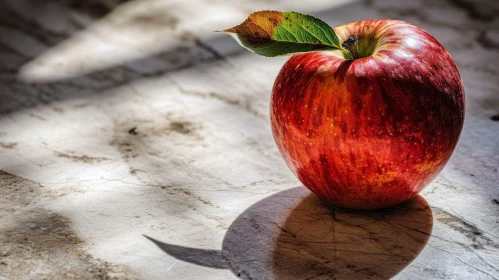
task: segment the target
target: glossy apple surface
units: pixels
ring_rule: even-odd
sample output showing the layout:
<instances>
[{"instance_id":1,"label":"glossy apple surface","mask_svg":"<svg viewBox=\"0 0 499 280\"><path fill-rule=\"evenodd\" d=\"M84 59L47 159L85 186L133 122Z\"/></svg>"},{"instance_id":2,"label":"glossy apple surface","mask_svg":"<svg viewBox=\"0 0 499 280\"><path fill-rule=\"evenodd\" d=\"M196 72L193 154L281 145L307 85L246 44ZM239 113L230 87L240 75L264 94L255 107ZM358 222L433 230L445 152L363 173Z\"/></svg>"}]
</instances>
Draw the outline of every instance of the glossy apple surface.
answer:
<instances>
[{"instance_id":1,"label":"glossy apple surface","mask_svg":"<svg viewBox=\"0 0 499 280\"><path fill-rule=\"evenodd\" d=\"M419 27L405 22L389 20L372 20L353 23L334 29L343 42L351 35L358 36L358 53L362 58L347 61L339 51L315 52L293 55L282 68L275 82L272 95L270 112L273 135L279 149L287 165L303 184L318 196L337 206L355 209L375 209L393 206L412 198L435 178L449 159L458 141L464 118L464 92L460 74L451 56L433 36Z\"/></svg>"}]
</instances>

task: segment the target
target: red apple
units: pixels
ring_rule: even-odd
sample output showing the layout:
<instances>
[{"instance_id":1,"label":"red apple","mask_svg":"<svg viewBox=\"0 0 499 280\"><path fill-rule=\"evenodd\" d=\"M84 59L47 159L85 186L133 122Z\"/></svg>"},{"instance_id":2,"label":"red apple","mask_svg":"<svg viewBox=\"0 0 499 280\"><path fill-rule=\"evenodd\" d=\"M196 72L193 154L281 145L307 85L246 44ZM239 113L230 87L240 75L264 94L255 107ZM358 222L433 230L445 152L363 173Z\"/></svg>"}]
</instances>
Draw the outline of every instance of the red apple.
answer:
<instances>
[{"instance_id":1,"label":"red apple","mask_svg":"<svg viewBox=\"0 0 499 280\"><path fill-rule=\"evenodd\" d=\"M449 159L458 141L464 118L464 90L459 72L452 58L442 45L431 34L416 26L402 21L386 20L367 20L353 23L334 29L340 41L345 42L352 35L359 39L357 49L349 48L355 59L345 59L341 51L323 51L292 55L278 75L272 92L270 114L273 134L278 147L288 166L303 184L318 196L337 206L356 209L376 209L392 206L412 198L434 179Z\"/></svg>"}]
</instances>

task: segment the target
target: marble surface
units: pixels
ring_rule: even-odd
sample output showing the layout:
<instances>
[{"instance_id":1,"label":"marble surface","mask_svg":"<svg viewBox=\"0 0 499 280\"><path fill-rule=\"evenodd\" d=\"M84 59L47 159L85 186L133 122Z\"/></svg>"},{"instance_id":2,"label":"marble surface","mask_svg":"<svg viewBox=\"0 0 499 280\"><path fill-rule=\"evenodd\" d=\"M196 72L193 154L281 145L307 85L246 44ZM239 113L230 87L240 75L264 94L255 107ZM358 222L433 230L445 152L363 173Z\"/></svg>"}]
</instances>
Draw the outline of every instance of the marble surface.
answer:
<instances>
[{"instance_id":1,"label":"marble surface","mask_svg":"<svg viewBox=\"0 0 499 280\"><path fill-rule=\"evenodd\" d=\"M398 1L282 0L265 1L55 0L1 0L0 13L0 279L234 279L387 279L499 279L499 58L499 4L493 0ZM363 19L378 18L401 19L421 26L441 41L455 59L462 74L467 97L465 126L458 147L444 170L416 199L393 209L376 212L356 212L330 208L308 192L288 170L277 151L270 132L268 116L269 97L274 78L286 58L261 58L239 47L231 38L211 31L239 24L250 12L263 9L296 10L313 14L336 26Z\"/></svg>"}]
</instances>

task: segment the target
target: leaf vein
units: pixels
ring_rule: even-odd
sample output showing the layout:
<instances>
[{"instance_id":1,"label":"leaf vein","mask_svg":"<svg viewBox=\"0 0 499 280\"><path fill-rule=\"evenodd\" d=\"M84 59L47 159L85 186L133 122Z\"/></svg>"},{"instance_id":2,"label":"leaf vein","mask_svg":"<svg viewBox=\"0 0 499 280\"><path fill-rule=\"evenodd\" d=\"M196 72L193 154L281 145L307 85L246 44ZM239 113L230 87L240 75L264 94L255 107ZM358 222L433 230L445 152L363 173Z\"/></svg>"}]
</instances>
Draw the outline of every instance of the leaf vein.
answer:
<instances>
[{"instance_id":1,"label":"leaf vein","mask_svg":"<svg viewBox=\"0 0 499 280\"><path fill-rule=\"evenodd\" d=\"M322 29L322 27L316 23L312 21L309 21L316 26L317 26L317 28L321 30L329 41L330 44L336 47L338 47L337 44L335 44L334 40L333 40L327 36L332 34L328 34L330 33Z\"/></svg>"},{"instance_id":2,"label":"leaf vein","mask_svg":"<svg viewBox=\"0 0 499 280\"><path fill-rule=\"evenodd\" d=\"M278 25L281 27L294 37L295 41L293 42L299 42L298 38L289 30L284 26L282 25ZM290 41L288 42L292 42L294 41Z\"/></svg>"},{"instance_id":3,"label":"leaf vein","mask_svg":"<svg viewBox=\"0 0 499 280\"><path fill-rule=\"evenodd\" d=\"M299 27L303 30L304 30L315 38L322 43L324 43L321 38L318 37L303 27L297 22L292 19L289 19L292 21ZM313 24L320 28L318 29L321 30L323 32L324 32L321 28L315 24L315 23ZM315 44L315 42L312 43ZM331 42L330 45L332 45ZM327 36L326 37L327 39ZM326 43L327 45L327 42Z\"/></svg>"}]
</instances>

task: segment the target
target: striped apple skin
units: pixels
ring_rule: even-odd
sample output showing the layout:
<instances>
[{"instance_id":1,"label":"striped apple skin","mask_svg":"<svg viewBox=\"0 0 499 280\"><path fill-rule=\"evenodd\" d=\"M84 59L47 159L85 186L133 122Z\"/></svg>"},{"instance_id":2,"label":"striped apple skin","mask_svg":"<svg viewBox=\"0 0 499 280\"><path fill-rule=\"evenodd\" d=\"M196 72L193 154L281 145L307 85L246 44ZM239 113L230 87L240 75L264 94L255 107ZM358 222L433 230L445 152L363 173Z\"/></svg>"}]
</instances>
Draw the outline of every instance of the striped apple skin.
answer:
<instances>
[{"instance_id":1,"label":"striped apple skin","mask_svg":"<svg viewBox=\"0 0 499 280\"><path fill-rule=\"evenodd\" d=\"M282 68L274 84L271 100L270 113L272 130L276 144L287 165L303 184L315 194L334 205L354 209L378 209L392 206L412 198L435 178L449 159L457 143L463 126L465 106L464 93L461 76L451 56L433 36L417 26L400 21L384 20L372 20L353 23L334 29L343 42L350 34L359 36L359 50L370 40L377 41L374 55L354 60L345 60L339 52L316 52L293 55Z\"/></svg>"}]
</instances>

